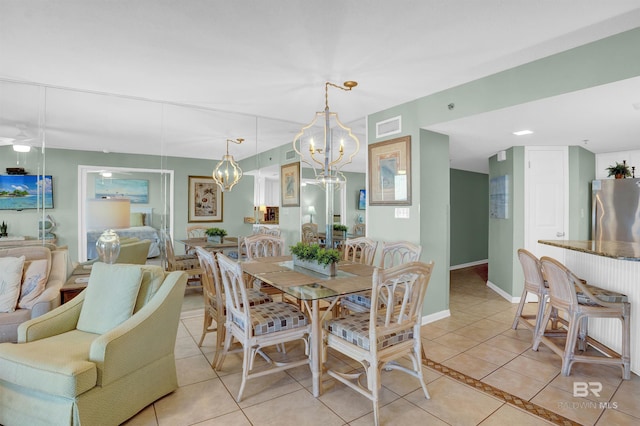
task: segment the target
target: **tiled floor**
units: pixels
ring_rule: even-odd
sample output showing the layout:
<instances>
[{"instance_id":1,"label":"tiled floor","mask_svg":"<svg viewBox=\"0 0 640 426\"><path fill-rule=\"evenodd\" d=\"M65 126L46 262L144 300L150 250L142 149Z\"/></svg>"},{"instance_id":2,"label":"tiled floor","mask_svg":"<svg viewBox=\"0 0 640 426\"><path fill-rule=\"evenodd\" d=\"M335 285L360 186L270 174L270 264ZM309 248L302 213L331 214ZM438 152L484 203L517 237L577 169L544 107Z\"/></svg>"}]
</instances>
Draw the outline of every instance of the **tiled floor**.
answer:
<instances>
[{"instance_id":1,"label":"tiled floor","mask_svg":"<svg viewBox=\"0 0 640 426\"><path fill-rule=\"evenodd\" d=\"M621 369L575 363L570 377L560 376L560 359L543 345L537 353L530 349L531 333L526 329L511 330L515 307L486 287L476 267L451 272L450 317L422 327L424 347L429 359L552 411L581 424L592 425L640 425L640 379L634 373L630 381L621 381ZM303 367L249 381L241 403L234 402L240 385L241 357L235 354L228 356L222 371L213 371L208 364L213 355L215 333L208 335L202 348L197 347L202 325L202 316L199 310L193 310L201 296L188 291L176 343L176 359L180 389L145 409L126 424L131 425L352 425L368 425L374 423L370 401L347 388L326 378L324 394L318 400L311 395L310 371ZM426 400L415 379L396 371L384 372L380 422L384 425L446 424L457 425L526 425L549 424L544 420L488 394L429 368L424 369L431 400ZM573 381L603 382L601 397L577 398L572 396ZM333 366L350 367L345 360L329 357ZM527 311L535 312L536 304L527 304Z\"/></svg>"}]
</instances>

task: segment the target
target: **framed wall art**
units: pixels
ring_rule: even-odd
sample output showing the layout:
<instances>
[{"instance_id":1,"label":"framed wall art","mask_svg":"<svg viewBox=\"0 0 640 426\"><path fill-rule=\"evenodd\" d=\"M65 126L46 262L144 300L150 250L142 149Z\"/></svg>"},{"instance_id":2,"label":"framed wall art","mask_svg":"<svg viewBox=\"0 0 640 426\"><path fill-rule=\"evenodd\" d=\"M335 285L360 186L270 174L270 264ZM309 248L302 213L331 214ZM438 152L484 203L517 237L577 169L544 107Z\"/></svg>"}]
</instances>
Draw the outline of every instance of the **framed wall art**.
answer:
<instances>
[{"instance_id":1,"label":"framed wall art","mask_svg":"<svg viewBox=\"0 0 640 426\"><path fill-rule=\"evenodd\" d=\"M281 175L280 179L281 185L281 207L293 207L300 206L300 162L295 163L292 163L281 166Z\"/></svg>"},{"instance_id":2,"label":"framed wall art","mask_svg":"<svg viewBox=\"0 0 640 426\"><path fill-rule=\"evenodd\" d=\"M368 146L369 174L369 205L411 205L411 136L406 136L374 144Z\"/></svg>"},{"instance_id":3,"label":"framed wall art","mask_svg":"<svg viewBox=\"0 0 640 426\"><path fill-rule=\"evenodd\" d=\"M223 196L220 188L210 176L189 176L188 183L188 222L223 222Z\"/></svg>"},{"instance_id":4,"label":"framed wall art","mask_svg":"<svg viewBox=\"0 0 640 426\"><path fill-rule=\"evenodd\" d=\"M108 178L106 179L95 179L95 198L119 197L124 198L128 198L132 204L149 204L149 181L141 179L114 179Z\"/></svg>"}]
</instances>

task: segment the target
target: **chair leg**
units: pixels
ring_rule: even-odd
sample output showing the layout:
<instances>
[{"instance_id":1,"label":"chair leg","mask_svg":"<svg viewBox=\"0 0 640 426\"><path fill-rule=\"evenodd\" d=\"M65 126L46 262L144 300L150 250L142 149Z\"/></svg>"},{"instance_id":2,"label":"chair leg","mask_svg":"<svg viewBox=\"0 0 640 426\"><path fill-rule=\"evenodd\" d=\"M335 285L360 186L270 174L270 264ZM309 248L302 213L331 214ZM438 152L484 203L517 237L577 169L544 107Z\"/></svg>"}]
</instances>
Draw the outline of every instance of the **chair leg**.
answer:
<instances>
[{"instance_id":1,"label":"chair leg","mask_svg":"<svg viewBox=\"0 0 640 426\"><path fill-rule=\"evenodd\" d=\"M225 330L225 334L224 345L222 352L218 361L215 367L216 370L220 370L223 364L227 354L230 348L233 337L231 332L229 330ZM226 324L225 327L226 329Z\"/></svg>"},{"instance_id":2,"label":"chair leg","mask_svg":"<svg viewBox=\"0 0 640 426\"><path fill-rule=\"evenodd\" d=\"M532 350L537 351L545 330L544 331L541 326L541 330L540 328L535 335L532 347ZM546 324L549 322L552 312L554 308L550 305L547 305L545 314L544 315L542 322L542 324Z\"/></svg>"},{"instance_id":3,"label":"chair leg","mask_svg":"<svg viewBox=\"0 0 640 426\"><path fill-rule=\"evenodd\" d=\"M379 397L381 382L380 378L381 372L381 365L368 364L370 365L367 368L367 380L369 388L372 394L373 407L374 415L374 425L377 426L379 425Z\"/></svg>"},{"instance_id":4,"label":"chair leg","mask_svg":"<svg viewBox=\"0 0 640 426\"><path fill-rule=\"evenodd\" d=\"M521 317L525 302L526 302L527 291L528 290L524 289L521 295L520 301L516 312L512 326L512 329L516 330L519 323L520 317Z\"/></svg>"},{"instance_id":5,"label":"chair leg","mask_svg":"<svg viewBox=\"0 0 640 426\"><path fill-rule=\"evenodd\" d=\"M621 354L623 365L622 364L623 372L623 380L630 380L630 326L629 307L630 305L626 304L624 310L622 317L621 315L622 329L622 347Z\"/></svg>"},{"instance_id":6,"label":"chair leg","mask_svg":"<svg viewBox=\"0 0 640 426\"><path fill-rule=\"evenodd\" d=\"M562 362L562 369L561 374L564 376L569 376L575 353L575 349L577 341L579 329L580 329L580 322L581 320L577 318L575 314L572 313L570 316L570 322L566 340L565 345Z\"/></svg>"},{"instance_id":7,"label":"chair leg","mask_svg":"<svg viewBox=\"0 0 640 426\"><path fill-rule=\"evenodd\" d=\"M241 402L248 375L249 374L252 357L252 348L248 344L244 344L243 365L242 380L237 399L237 402Z\"/></svg>"},{"instance_id":8,"label":"chair leg","mask_svg":"<svg viewBox=\"0 0 640 426\"><path fill-rule=\"evenodd\" d=\"M211 366L213 369L217 368L221 353L223 349L224 341L226 337L226 327L217 325L216 348L216 352L212 361ZM220 322L217 323L220 324Z\"/></svg>"},{"instance_id":9,"label":"chair leg","mask_svg":"<svg viewBox=\"0 0 640 426\"><path fill-rule=\"evenodd\" d=\"M202 333L201 338L198 344L198 347L201 347L203 343L205 337L207 333L208 333L212 323L212 318L207 308L205 308L203 325L203 329Z\"/></svg>"}]
</instances>

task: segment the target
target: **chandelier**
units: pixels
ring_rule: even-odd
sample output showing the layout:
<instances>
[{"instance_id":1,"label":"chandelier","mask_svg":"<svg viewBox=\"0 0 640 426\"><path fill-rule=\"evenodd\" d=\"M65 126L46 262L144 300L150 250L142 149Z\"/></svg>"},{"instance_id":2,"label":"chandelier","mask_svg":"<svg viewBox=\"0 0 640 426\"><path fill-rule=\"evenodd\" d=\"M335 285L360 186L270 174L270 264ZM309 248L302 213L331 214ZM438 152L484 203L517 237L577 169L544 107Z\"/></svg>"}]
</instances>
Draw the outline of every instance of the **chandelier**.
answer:
<instances>
[{"instance_id":1,"label":"chandelier","mask_svg":"<svg viewBox=\"0 0 640 426\"><path fill-rule=\"evenodd\" d=\"M226 140L227 146L226 155L224 155L222 160L217 164L212 173L212 177L216 184L220 187L222 192L230 191L240 180L243 174L242 170L238 164L234 159L232 155L229 154L229 142L240 144L245 140L242 137L235 140L228 139Z\"/></svg>"},{"instance_id":2,"label":"chandelier","mask_svg":"<svg viewBox=\"0 0 640 426\"><path fill-rule=\"evenodd\" d=\"M359 150L359 141L349 128L340 122L337 113L330 111L328 101L328 90L329 86L350 92L358 83L354 81L345 81L342 86L327 82L325 84L325 110L317 113L311 123L303 127L293 140L293 148L300 157L300 161L313 169L317 180L325 188L325 221L326 225L325 238L325 245L329 248L334 248L333 239L333 232L334 190L341 188L342 184L346 182L346 178L342 172L343 167L350 164Z\"/></svg>"},{"instance_id":3,"label":"chandelier","mask_svg":"<svg viewBox=\"0 0 640 426\"><path fill-rule=\"evenodd\" d=\"M342 86L327 82L325 84L325 111L317 112L311 123L301 129L294 139L293 144L294 149L300 157L300 161L306 164L314 170L316 180L323 184L345 182L346 179L342 172L343 167L352 162L353 158L359 150L359 141L349 128L340 122L337 113L330 111L328 101L328 87L332 86L345 91L351 91L358 83L354 81L345 81Z\"/></svg>"}]
</instances>

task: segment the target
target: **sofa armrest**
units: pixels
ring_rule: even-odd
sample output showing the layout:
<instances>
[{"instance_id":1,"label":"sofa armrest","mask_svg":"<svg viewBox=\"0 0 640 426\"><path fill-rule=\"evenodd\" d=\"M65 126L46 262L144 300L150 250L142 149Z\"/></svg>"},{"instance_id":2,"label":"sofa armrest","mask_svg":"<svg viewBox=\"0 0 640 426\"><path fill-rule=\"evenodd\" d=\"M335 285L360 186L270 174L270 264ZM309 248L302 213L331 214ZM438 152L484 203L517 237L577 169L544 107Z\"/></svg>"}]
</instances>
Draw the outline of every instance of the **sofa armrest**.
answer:
<instances>
[{"instance_id":1,"label":"sofa armrest","mask_svg":"<svg viewBox=\"0 0 640 426\"><path fill-rule=\"evenodd\" d=\"M60 282L52 282L50 279L49 284L43 292L35 300L31 308L31 318L36 318L60 306L60 289L63 283L62 280L54 280Z\"/></svg>"},{"instance_id":2,"label":"sofa armrest","mask_svg":"<svg viewBox=\"0 0 640 426\"><path fill-rule=\"evenodd\" d=\"M69 302L54 309L42 315L22 323L18 328L18 343L23 343L38 340L60 334L75 329L80 313L84 299L84 291Z\"/></svg>"},{"instance_id":3,"label":"sofa armrest","mask_svg":"<svg viewBox=\"0 0 640 426\"><path fill-rule=\"evenodd\" d=\"M159 359L173 354L181 309L187 278L186 273L179 271L168 274L155 295L149 302L130 318L112 330L96 339L90 347L89 360L96 363L98 370L98 386L104 386Z\"/></svg>"}]
</instances>

